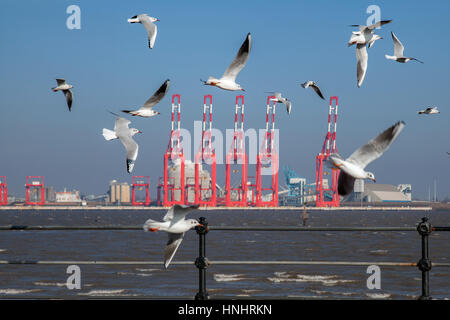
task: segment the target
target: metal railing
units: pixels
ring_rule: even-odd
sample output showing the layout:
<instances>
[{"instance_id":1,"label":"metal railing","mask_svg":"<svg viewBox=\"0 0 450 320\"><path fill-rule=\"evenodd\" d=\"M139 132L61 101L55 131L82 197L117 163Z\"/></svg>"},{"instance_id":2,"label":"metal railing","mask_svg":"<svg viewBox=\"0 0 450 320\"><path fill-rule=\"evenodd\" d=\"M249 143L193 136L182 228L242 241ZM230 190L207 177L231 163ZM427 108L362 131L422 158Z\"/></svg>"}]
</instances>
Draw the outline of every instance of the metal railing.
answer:
<instances>
[{"instance_id":1,"label":"metal railing","mask_svg":"<svg viewBox=\"0 0 450 320\"><path fill-rule=\"evenodd\" d=\"M199 221L202 226L197 226L195 229L199 237L199 249L198 256L194 262L190 261L175 261L170 264L177 265L190 265L194 264L199 270L198 291L195 296L195 300L205 300L210 298L206 288L206 270L209 265L326 265L355 266L365 266L373 265L397 267L416 267L422 272L422 280L420 300L427 300L431 299L430 292L429 271L434 267L450 267L450 263L432 263L429 254L428 238L433 231L450 231L450 227L441 227L433 226L428 222L428 218L424 217L417 227L243 227L209 226L206 218L200 216ZM385 231L389 232L396 231L417 231L421 237L421 259L417 262L378 262L356 261L235 261L209 261L206 257L206 235L210 230L215 231L282 231L301 232L305 231L309 232L326 231L350 232ZM23 260L0 260L0 264L40 264L49 265L66 264L97 265L152 265L161 264L161 261L59 261ZM62 230L102 230L106 231L115 230L142 230L142 226L50 226L8 225L10 226L0 226L0 231L15 230L47 230L51 231Z\"/></svg>"}]
</instances>

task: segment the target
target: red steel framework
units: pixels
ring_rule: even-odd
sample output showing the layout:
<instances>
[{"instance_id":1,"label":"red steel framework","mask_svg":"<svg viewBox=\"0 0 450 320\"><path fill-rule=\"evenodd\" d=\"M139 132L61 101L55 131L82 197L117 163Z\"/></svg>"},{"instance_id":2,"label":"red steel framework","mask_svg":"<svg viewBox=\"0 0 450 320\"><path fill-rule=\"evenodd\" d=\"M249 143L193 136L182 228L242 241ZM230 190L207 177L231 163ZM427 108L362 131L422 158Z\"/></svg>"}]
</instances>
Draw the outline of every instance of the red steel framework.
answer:
<instances>
[{"instance_id":1,"label":"red steel framework","mask_svg":"<svg viewBox=\"0 0 450 320\"><path fill-rule=\"evenodd\" d=\"M140 205L144 206L148 206L150 203L149 188L150 184L150 180L149 176L133 176L132 193L132 205L135 206L140 206ZM136 201L135 192L136 192L136 188L145 188L145 201L141 202Z\"/></svg>"},{"instance_id":2,"label":"red steel framework","mask_svg":"<svg viewBox=\"0 0 450 320\"><path fill-rule=\"evenodd\" d=\"M268 96L267 100L266 115L266 126L263 144L261 147L260 152L257 156L256 175L256 201L255 205L259 207L274 207L278 206L278 178L279 158L274 143L275 125L276 101L272 101L271 99L275 99L275 96ZM272 182L270 187L262 188L262 166L266 166L270 163L272 170ZM262 201L263 191L271 191L271 199L266 201Z\"/></svg>"},{"instance_id":3,"label":"red steel framework","mask_svg":"<svg viewBox=\"0 0 450 320\"><path fill-rule=\"evenodd\" d=\"M44 186L43 176L27 176L26 179L26 199L25 203L28 205L44 205L45 201ZM40 200L38 201L31 201L30 198L32 192L37 192L38 189L40 192Z\"/></svg>"},{"instance_id":4,"label":"red steel framework","mask_svg":"<svg viewBox=\"0 0 450 320\"><path fill-rule=\"evenodd\" d=\"M216 206L217 202L216 195L216 157L212 142L212 124L213 110L212 95L205 95L204 97L202 131L202 138L201 145L198 152L195 157L195 204L206 206ZM200 180L200 174L199 169L201 163L208 163L211 167L210 182L210 186L206 187L202 187L202 184ZM203 199L204 194L208 195ZM207 100L209 100L209 104L207 104Z\"/></svg>"},{"instance_id":5,"label":"red steel framework","mask_svg":"<svg viewBox=\"0 0 450 320\"><path fill-rule=\"evenodd\" d=\"M226 191L225 200L225 205L229 207L247 207L247 155L245 150L244 131L244 96L240 95L236 97L234 131L233 142L226 157L226 162L225 193ZM231 187L231 165L232 163L241 165L241 184L236 187ZM233 200L231 196L232 191L237 195L237 199ZM241 101L241 105L239 105L239 100Z\"/></svg>"},{"instance_id":6,"label":"red steel framework","mask_svg":"<svg viewBox=\"0 0 450 320\"><path fill-rule=\"evenodd\" d=\"M331 153L337 152L336 141L336 131L338 108L338 96L330 97L328 124L328 129L322 149L321 153L318 154L316 158L316 207L339 207L338 183L339 169L335 168L332 168L331 178L332 180L331 188L324 189L323 183L324 169L324 162L327 160ZM328 193L331 200L325 200L325 194ZM335 102L335 106L333 106L333 99Z\"/></svg>"},{"instance_id":7,"label":"red steel framework","mask_svg":"<svg viewBox=\"0 0 450 320\"><path fill-rule=\"evenodd\" d=\"M185 204L185 159L183 150L181 145L180 136L181 114L181 99L179 94L173 94L172 97L171 133L169 143L164 157L163 196L163 206L171 206L177 204ZM175 178L169 178L168 174L169 166L168 168L169 162L180 164L180 179L178 188ZM176 99L178 99L178 104L174 104ZM178 200L176 198L177 194L179 195Z\"/></svg>"},{"instance_id":8,"label":"red steel framework","mask_svg":"<svg viewBox=\"0 0 450 320\"><path fill-rule=\"evenodd\" d=\"M4 176L0 176L0 205L6 205L8 204L7 191L6 177Z\"/></svg>"}]
</instances>

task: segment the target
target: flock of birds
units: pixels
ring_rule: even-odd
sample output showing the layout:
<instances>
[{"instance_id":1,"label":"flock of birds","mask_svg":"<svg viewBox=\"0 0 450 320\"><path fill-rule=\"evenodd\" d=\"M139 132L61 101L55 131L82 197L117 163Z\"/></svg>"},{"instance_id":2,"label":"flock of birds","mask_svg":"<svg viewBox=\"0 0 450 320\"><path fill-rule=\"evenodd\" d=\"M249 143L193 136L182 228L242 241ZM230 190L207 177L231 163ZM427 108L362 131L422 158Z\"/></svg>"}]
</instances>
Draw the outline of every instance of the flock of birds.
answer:
<instances>
[{"instance_id":1,"label":"flock of birds","mask_svg":"<svg viewBox=\"0 0 450 320\"><path fill-rule=\"evenodd\" d=\"M330 166L340 169L338 181L338 193L342 196L347 196L353 191L355 179L368 179L376 181L373 173L365 171L365 167L384 153L390 146L405 126L405 122L399 121L358 149L349 157L345 159L335 152L328 159ZM155 221L151 219L147 220L143 227L145 231L165 231L170 235L166 246L164 266L167 268L181 243L185 232L201 224L195 219L184 219L189 212L198 208L198 206L175 205L169 209L162 222ZM359 25L351 25L360 29L352 32L348 46L356 45L357 71L357 86L361 87L367 72L368 62L367 48L371 48L376 40L384 39L374 33L375 29L392 22L392 20L383 20L369 26ZM251 49L251 34L248 33L236 56L220 78L210 76L206 81L199 79L205 85L214 86L224 90L235 91L245 91L236 81L237 76L244 67L248 59ZM108 141L119 139L126 149L126 166L128 174L132 172L138 153L138 144L133 140L133 136L141 131L135 128L128 128L131 121L110 111L116 117L114 130L103 128L103 136ZM120 110L123 112L135 116L148 118L161 114L153 109L164 97L168 91L170 84L169 78L161 86L142 106L134 110ZM140 14L128 19L128 23L141 23L147 31L148 39L148 48L153 49L157 34L157 27L155 23L160 20L145 14ZM393 32L391 32L394 46L394 56L385 55L386 59L393 60L400 63L411 61L423 62L415 58L404 56L404 46ZM63 91L70 112L73 100L72 85L66 83L65 79L57 78L57 87L51 89L56 92ZM279 92L270 92L273 96L272 101L285 104L287 113L291 114L292 102ZM320 98L326 100L315 81L306 81L300 86L313 89ZM424 110L418 111L419 114L434 114L439 113L437 107L429 107Z\"/></svg>"}]
</instances>

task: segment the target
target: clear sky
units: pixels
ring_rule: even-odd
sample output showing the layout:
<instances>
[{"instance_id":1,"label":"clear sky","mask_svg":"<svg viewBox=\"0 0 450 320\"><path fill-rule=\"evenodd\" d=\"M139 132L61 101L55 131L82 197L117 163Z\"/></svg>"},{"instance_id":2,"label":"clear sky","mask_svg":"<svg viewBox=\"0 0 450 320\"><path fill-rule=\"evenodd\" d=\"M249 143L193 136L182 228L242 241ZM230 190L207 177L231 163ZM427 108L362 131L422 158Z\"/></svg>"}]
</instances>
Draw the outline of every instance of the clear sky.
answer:
<instances>
[{"instance_id":1,"label":"clear sky","mask_svg":"<svg viewBox=\"0 0 450 320\"><path fill-rule=\"evenodd\" d=\"M101 128L114 128L114 117L106 111L141 106L166 79L172 80L169 93L156 108L162 115L149 119L127 116L143 134L134 137L141 147L133 174L150 176L153 199L158 176L162 176L163 154L168 143L170 126L170 95L180 93L183 107L182 126L193 131L194 120L201 120L203 95L212 94L214 98L215 127L223 131L233 127L235 93L203 85L199 80L211 75L220 77L233 58L248 32L252 33L252 48L247 64L236 80L246 89L246 128L264 128L266 91L280 91L293 102L291 116L287 115L282 105L277 110L277 126L280 130L280 166L288 165L311 183L315 176L315 156L320 151L327 128L328 101L320 100L312 90L304 90L299 83L315 79L327 99L331 96L339 96L337 143L339 153L345 157L398 120L405 120L406 127L388 151L366 168L376 175L378 183L394 184L411 183L414 197L428 198L428 188L436 177L439 199L450 195L450 142L450 112L448 107L450 38L444 33L450 28L450 1L125 1L64 1L60 0L30 1L2 0L0 4L0 35L2 44L0 54L0 175L6 175L10 194L24 196L25 175L43 175L45 184L60 190L65 187L81 190L85 194L102 194L111 179L131 182L132 176L125 171L125 152L119 141L104 141ZM393 19L392 23L375 32L383 37L369 51L368 71L362 87L357 89L355 47L346 47L352 31L350 24L364 24L370 15L365 11L370 4L380 6L382 19ZM157 39L153 50L148 49L145 29L140 24L129 24L126 20L140 12L159 18ZM384 54L393 54L392 30L405 45L405 54L426 62L401 64L385 59ZM74 103L69 113L62 93L50 91L59 76L74 86ZM73 3L81 8L81 30L68 30L66 8ZM417 111L431 105L440 108L440 115L418 116ZM218 175L223 178L225 167L218 166ZM285 184L281 173L280 184Z\"/></svg>"}]
</instances>

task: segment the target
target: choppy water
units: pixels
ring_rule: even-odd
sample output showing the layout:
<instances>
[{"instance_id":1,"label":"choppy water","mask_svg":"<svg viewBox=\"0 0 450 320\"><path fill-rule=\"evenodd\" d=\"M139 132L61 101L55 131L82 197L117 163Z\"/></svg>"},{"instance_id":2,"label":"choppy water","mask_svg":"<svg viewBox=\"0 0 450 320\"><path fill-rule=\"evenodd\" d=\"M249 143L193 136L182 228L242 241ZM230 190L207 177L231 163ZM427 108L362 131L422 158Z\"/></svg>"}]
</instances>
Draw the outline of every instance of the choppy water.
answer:
<instances>
[{"instance_id":1,"label":"choppy water","mask_svg":"<svg viewBox=\"0 0 450 320\"><path fill-rule=\"evenodd\" d=\"M369 275L365 266L347 267L343 266L245 265L211 265L207 270L207 288L211 297L282 298L357 299L416 299L421 291L421 274L416 267L381 267L381 290L368 290L366 282ZM74 298L79 299L112 297L141 298L193 298L198 288L198 270L192 265L172 265L166 270L162 265L81 265L81 290L68 290L65 284L68 277L66 265L0 265L0 298ZM207 234L207 256L209 260L301 260L378 261L418 262L421 254L420 238L417 232L237 232L213 230ZM0 231L0 260L129 260L162 261L167 235L161 232L149 233L138 231ZM162 219L164 211L10 211L0 211L0 225L18 224L23 225L142 225L147 218ZM308 213L307 226L317 227L358 226L390 226L394 227L415 226L423 216L429 217L432 225L450 226L450 212L440 211L425 212L381 211L314 211ZM192 218L206 217L211 226L302 226L302 211L251 211L198 211L191 214ZM450 298L450 268L434 267L430 275L430 290L433 298L444 299ZM430 237L430 255L433 262L450 262L450 232L434 232ZM198 254L198 238L194 230L188 232L173 261L194 261Z\"/></svg>"}]
</instances>

